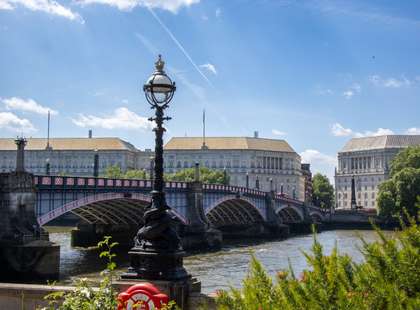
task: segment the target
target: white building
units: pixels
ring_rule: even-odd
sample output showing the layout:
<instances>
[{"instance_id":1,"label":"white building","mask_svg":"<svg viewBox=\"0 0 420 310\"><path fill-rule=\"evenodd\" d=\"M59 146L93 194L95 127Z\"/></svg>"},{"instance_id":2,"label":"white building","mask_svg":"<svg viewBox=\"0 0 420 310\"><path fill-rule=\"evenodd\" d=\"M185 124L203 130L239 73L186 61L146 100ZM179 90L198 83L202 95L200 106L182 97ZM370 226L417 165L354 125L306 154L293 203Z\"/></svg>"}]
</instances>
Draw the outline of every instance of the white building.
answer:
<instances>
[{"instance_id":1,"label":"white building","mask_svg":"<svg viewBox=\"0 0 420 310\"><path fill-rule=\"evenodd\" d=\"M388 135L384 136L358 138L354 138L347 142L344 147L338 154L338 167L335 174L335 181L337 208L351 208L351 181L354 176L355 180L356 198L357 205L367 208L377 208L376 200L378 192L378 187L381 182L388 178L391 160L404 148L415 145L420 145L420 135Z\"/></svg>"},{"instance_id":2,"label":"white building","mask_svg":"<svg viewBox=\"0 0 420 310\"><path fill-rule=\"evenodd\" d=\"M304 199L304 180L301 170L301 158L290 146L285 140L242 137L206 137L204 147L202 137L174 137L164 147L164 165L165 172L172 173L182 169L193 167L197 161L201 166L213 169L226 170L230 178L230 185L246 186L248 173L249 187L255 188L259 182L259 188L264 191L270 191L270 180L272 179L273 190L284 193L290 196L302 200Z\"/></svg>"},{"instance_id":3,"label":"white building","mask_svg":"<svg viewBox=\"0 0 420 310\"><path fill-rule=\"evenodd\" d=\"M25 150L25 169L29 172L36 174L45 174L47 161L50 163L50 173L56 175L62 174L67 175L75 175L82 176L93 175L94 157L96 151L99 157L99 163L98 167L99 175L103 174L107 166L114 165L119 166L123 171L136 168L138 150L131 144L118 138L54 138L49 140L49 147L47 147L47 139L41 138L28 138ZM5 172L14 171L16 163L16 146L13 138L0 138L0 171Z\"/></svg>"}]
</instances>

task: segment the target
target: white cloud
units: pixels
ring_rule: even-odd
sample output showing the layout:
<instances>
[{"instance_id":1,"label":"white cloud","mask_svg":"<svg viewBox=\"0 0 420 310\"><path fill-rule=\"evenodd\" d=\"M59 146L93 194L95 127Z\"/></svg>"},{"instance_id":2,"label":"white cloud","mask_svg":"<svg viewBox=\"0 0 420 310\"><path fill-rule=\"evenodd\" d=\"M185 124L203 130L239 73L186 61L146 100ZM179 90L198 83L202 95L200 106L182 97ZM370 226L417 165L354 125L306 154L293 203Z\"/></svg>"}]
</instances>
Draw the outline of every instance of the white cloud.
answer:
<instances>
[{"instance_id":1,"label":"white cloud","mask_svg":"<svg viewBox=\"0 0 420 310\"><path fill-rule=\"evenodd\" d=\"M356 83L355 83L349 87L349 89L343 92L343 96L347 99L351 99L356 93L360 93L361 92L361 88L360 84Z\"/></svg>"},{"instance_id":2,"label":"white cloud","mask_svg":"<svg viewBox=\"0 0 420 310\"><path fill-rule=\"evenodd\" d=\"M356 132L349 128L346 128L339 123L334 123L331 127L331 131L332 135L339 137L350 136L359 137L376 136L387 135L391 135L395 134L391 129L383 128L378 128L377 130L373 131Z\"/></svg>"},{"instance_id":3,"label":"white cloud","mask_svg":"<svg viewBox=\"0 0 420 310\"><path fill-rule=\"evenodd\" d=\"M173 13L177 13L181 7L188 7L192 5L200 2L200 0L81 0L77 2L83 5L94 4L100 4L112 6L117 8L123 11L129 11L137 7L145 7L151 9L159 8L160 9L167 10Z\"/></svg>"},{"instance_id":4,"label":"white cloud","mask_svg":"<svg viewBox=\"0 0 420 310\"><path fill-rule=\"evenodd\" d=\"M388 135L392 135L396 134L390 129L384 128L379 128L375 131L365 131L361 133L359 132L355 132L354 135L356 137L360 137L377 136Z\"/></svg>"},{"instance_id":5,"label":"white cloud","mask_svg":"<svg viewBox=\"0 0 420 310\"><path fill-rule=\"evenodd\" d=\"M316 92L320 95L332 95L334 92L330 89L320 89Z\"/></svg>"},{"instance_id":6,"label":"white cloud","mask_svg":"<svg viewBox=\"0 0 420 310\"><path fill-rule=\"evenodd\" d=\"M140 116L134 112L130 111L125 107L121 107L116 109L112 115L105 116L101 117L99 116L79 114L77 118L71 120L74 124L80 127L92 127L108 129L127 129L131 130L140 129L149 129L153 128L153 124L145 117Z\"/></svg>"},{"instance_id":7,"label":"white cloud","mask_svg":"<svg viewBox=\"0 0 420 310\"><path fill-rule=\"evenodd\" d=\"M7 10L13 10L18 4L30 10L35 11L41 11L49 14L67 18L67 19L84 23L83 18L78 14L74 12L70 9L64 6L53 0L0 0L0 9Z\"/></svg>"},{"instance_id":8,"label":"white cloud","mask_svg":"<svg viewBox=\"0 0 420 310\"><path fill-rule=\"evenodd\" d=\"M420 128L414 127L407 129L405 133L411 135L420 135Z\"/></svg>"},{"instance_id":9,"label":"white cloud","mask_svg":"<svg viewBox=\"0 0 420 310\"><path fill-rule=\"evenodd\" d=\"M207 64L203 64L199 66L199 67L203 68L207 70L215 75L217 75L217 71L214 65L209 63L205 63Z\"/></svg>"},{"instance_id":10,"label":"white cloud","mask_svg":"<svg viewBox=\"0 0 420 310\"><path fill-rule=\"evenodd\" d=\"M221 16L222 12L220 8L218 8L215 10L215 14L216 18L219 18Z\"/></svg>"},{"instance_id":11,"label":"white cloud","mask_svg":"<svg viewBox=\"0 0 420 310\"><path fill-rule=\"evenodd\" d=\"M12 98L8 98L0 99L4 104L7 110L18 110L22 111L31 112L42 115L47 115L49 110L52 115L56 115L59 113L58 112L50 108L41 105L32 99L25 99L27 100L17 97L10 97Z\"/></svg>"},{"instance_id":12,"label":"white cloud","mask_svg":"<svg viewBox=\"0 0 420 310\"><path fill-rule=\"evenodd\" d=\"M31 122L27 119L22 119L10 112L0 112L0 128L3 128L14 132L21 133L27 133L36 131L36 129Z\"/></svg>"},{"instance_id":13,"label":"white cloud","mask_svg":"<svg viewBox=\"0 0 420 310\"><path fill-rule=\"evenodd\" d=\"M354 93L352 90L348 90L344 92L343 91L343 96L347 99L351 99L353 97Z\"/></svg>"},{"instance_id":14,"label":"white cloud","mask_svg":"<svg viewBox=\"0 0 420 310\"><path fill-rule=\"evenodd\" d=\"M368 78L370 82L376 86L388 88L394 88L407 87L411 86L413 82L405 77L404 76L400 78L401 79L391 77L389 78L382 78L381 76L377 75L373 75Z\"/></svg>"},{"instance_id":15,"label":"white cloud","mask_svg":"<svg viewBox=\"0 0 420 310\"><path fill-rule=\"evenodd\" d=\"M334 123L331 127L331 131L334 136L350 136L354 133L353 132L352 130L348 128L344 128L341 124L337 123Z\"/></svg>"},{"instance_id":16,"label":"white cloud","mask_svg":"<svg viewBox=\"0 0 420 310\"><path fill-rule=\"evenodd\" d=\"M13 10L13 6L10 4L8 0L0 0L0 10Z\"/></svg>"},{"instance_id":17,"label":"white cloud","mask_svg":"<svg viewBox=\"0 0 420 310\"><path fill-rule=\"evenodd\" d=\"M285 136L286 134L287 133L276 129L272 129L272 134L278 136Z\"/></svg>"},{"instance_id":18,"label":"white cloud","mask_svg":"<svg viewBox=\"0 0 420 310\"><path fill-rule=\"evenodd\" d=\"M301 159L302 157L302 162L311 164L311 170L313 174L318 172L325 175L329 178L331 182L333 182L334 176L334 169L337 165L337 159L336 157L321 153L317 150L312 149L308 149L300 153Z\"/></svg>"}]
</instances>

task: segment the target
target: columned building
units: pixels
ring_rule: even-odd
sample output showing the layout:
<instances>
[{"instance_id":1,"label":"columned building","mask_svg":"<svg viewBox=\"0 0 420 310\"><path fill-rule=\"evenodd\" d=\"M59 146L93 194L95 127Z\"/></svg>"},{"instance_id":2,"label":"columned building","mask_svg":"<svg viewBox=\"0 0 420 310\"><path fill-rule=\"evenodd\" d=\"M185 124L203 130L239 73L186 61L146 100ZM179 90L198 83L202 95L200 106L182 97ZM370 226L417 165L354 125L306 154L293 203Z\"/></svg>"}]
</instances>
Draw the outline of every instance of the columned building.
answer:
<instances>
[{"instance_id":1,"label":"columned building","mask_svg":"<svg viewBox=\"0 0 420 310\"><path fill-rule=\"evenodd\" d=\"M237 186L247 186L247 181L250 188L258 188L264 191L273 190L301 200L304 200L304 180L301 169L301 158L285 140L244 137L206 137L204 141L203 137L174 137L164 147L164 154L165 172L173 173L186 168L194 167L196 162L203 167L221 170L225 169L230 178L230 184Z\"/></svg>"},{"instance_id":2,"label":"columned building","mask_svg":"<svg viewBox=\"0 0 420 310\"><path fill-rule=\"evenodd\" d=\"M388 178L391 161L401 150L409 146L420 145L420 135L387 135L383 136L354 138L347 142L344 147L338 154L338 166L335 173L336 203L336 208L351 208L351 179L355 178L356 200L357 206L368 208L377 208L376 200L378 192L378 188L379 184Z\"/></svg>"},{"instance_id":3,"label":"columned building","mask_svg":"<svg viewBox=\"0 0 420 310\"><path fill-rule=\"evenodd\" d=\"M47 162L49 165L49 172L54 175L91 176L93 175L95 153L99 156L99 161L98 169L99 175L104 174L107 167L113 165L119 166L124 171L136 168L138 150L131 144L118 138L53 138L48 140L43 138L28 138L25 150L25 167L26 171L36 174L45 174L47 169ZM0 172L8 172L14 170L16 163L16 146L13 138L0 138Z\"/></svg>"},{"instance_id":4,"label":"columned building","mask_svg":"<svg viewBox=\"0 0 420 310\"><path fill-rule=\"evenodd\" d=\"M310 169L310 164L306 163L301 163L301 168L302 174L304 178L304 201L308 203L312 203L313 191L312 173Z\"/></svg>"}]
</instances>

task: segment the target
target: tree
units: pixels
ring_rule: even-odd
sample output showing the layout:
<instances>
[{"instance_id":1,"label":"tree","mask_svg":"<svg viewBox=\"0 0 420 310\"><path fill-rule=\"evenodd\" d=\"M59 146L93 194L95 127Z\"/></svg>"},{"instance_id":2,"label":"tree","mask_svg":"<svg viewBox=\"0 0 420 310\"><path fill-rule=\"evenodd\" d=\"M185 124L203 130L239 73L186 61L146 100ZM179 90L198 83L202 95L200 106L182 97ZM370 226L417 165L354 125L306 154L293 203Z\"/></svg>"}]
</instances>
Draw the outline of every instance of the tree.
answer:
<instances>
[{"instance_id":1,"label":"tree","mask_svg":"<svg viewBox=\"0 0 420 310\"><path fill-rule=\"evenodd\" d=\"M119 166L115 165L111 165L106 168L104 177L109 178L130 179L146 179L146 172L143 170L131 169L127 171L124 173Z\"/></svg>"},{"instance_id":2,"label":"tree","mask_svg":"<svg viewBox=\"0 0 420 310\"><path fill-rule=\"evenodd\" d=\"M111 165L106 168L104 177L109 178L121 178L123 177L123 173L120 167L116 165Z\"/></svg>"},{"instance_id":3,"label":"tree","mask_svg":"<svg viewBox=\"0 0 420 310\"><path fill-rule=\"evenodd\" d=\"M316 173L313 178L313 203L317 206L324 209L329 209L334 206L334 188L330 183L328 177L319 173Z\"/></svg>"},{"instance_id":4,"label":"tree","mask_svg":"<svg viewBox=\"0 0 420 310\"><path fill-rule=\"evenodd\" d=\"M124 174L123 178L128 179L145 179L147 178L146 173L144 170L140 170L133 169L129 170Z\"/></svg>"},{"instance_id":5,"label":"tree","mask_svg":"<svg viewBox=\"0 0 420 310\"><path fill-rule=\"evenodd\" d=\"M225 184L225 177L223 171L218 170L214 170L204 167L200 167L200 181L204 183L213 184ZM190 182L194 181L195 177L195 168L186 168L175 173L169 174L165 174L165 179L169 181L179 181Z\"/></svg>"},{"instance_id":6,"label":"tree","mask_svg":"<svg viewBox=\"0 0 420 310\"><path fill-rule=\"evenodd\" d=\"M379 186L378 200L377 201L380 215L384 217L389 218L402 215L405 209L410 215L414 216L418 213L418 208L417 204L420 200L420 146L415 147L410 147L399 152L391 163L390 178Z\"/></svg>"}]
</instances>

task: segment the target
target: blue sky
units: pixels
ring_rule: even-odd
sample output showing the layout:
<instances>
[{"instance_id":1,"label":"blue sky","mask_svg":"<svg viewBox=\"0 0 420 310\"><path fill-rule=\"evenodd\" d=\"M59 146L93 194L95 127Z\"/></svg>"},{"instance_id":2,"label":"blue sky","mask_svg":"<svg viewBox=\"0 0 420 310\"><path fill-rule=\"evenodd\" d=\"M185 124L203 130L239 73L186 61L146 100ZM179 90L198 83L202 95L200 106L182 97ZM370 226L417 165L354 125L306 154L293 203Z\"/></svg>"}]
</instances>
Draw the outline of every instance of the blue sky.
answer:
<instances>
[{"instance_id":1,"label":"blue sky","mask_svg":"<svg viewBox=\"0 0 420 310\"><path fill-rule=\"evenodd\" d=\"M261 137L286 139L305 161L312 162L313 170L332 175L337 152L350 137L380 134L420 133L420 3L416 1L293 1L271 0L87 0L68 1L32 0L0 0L0 137L20 136L46 137L47 111L52 110L52 136L87 136L88 129L92 128L95 136L118 136L143 149L153 147L153 134L147 119L152 113L142 94L142 85L151 73L158 53L163 55L169 75L176 81L178 88L168 113L174 119L169 122L167 136L202 135L202 110L206 110L208 136L252 136L255 129Z\"/></svg>"}]
</instances>

